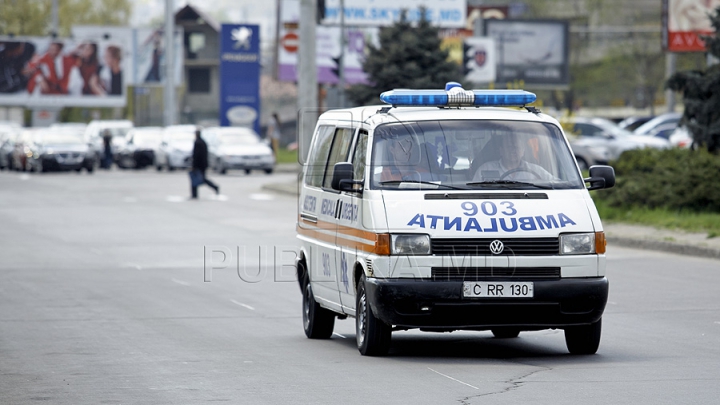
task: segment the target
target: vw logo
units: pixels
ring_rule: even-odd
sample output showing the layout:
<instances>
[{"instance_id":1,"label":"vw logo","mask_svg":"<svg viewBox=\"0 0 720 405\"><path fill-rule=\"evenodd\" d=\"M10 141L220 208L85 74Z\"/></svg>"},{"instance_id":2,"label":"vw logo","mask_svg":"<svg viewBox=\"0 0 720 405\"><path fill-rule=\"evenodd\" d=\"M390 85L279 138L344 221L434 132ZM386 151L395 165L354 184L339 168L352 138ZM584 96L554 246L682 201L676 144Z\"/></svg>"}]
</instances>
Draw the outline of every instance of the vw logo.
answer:
<instances>
[{"instance_id":1,"label":"vw logo","mask_svg":"<svg viewBox=\"0 0 720 405\"><path fill-rule=\"evenodd\" d=\"M491 242L489 246L491 253L497 255L502 253L504 249L504 243L499 240L495 240Z\"/></svg>"}]
</instances>

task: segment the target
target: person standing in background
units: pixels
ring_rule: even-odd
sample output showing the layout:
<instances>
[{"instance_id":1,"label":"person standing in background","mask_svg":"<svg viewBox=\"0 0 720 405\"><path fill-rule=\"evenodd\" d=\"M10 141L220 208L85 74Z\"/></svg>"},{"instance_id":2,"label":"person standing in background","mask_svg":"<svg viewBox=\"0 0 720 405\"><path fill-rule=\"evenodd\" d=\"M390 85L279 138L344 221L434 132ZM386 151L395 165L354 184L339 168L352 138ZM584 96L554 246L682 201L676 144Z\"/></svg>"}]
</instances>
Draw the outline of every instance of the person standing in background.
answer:
<instances>
[{"instance_id":1,"label":"person standing in background","mask_svg":"<svg viewBox=\"0 0 720 405\"><path fill-rule=\"evenodd\" d=\"M281 124L277 112L273 113L269 124L267 130L267 137L271 142L270 146L276 156L278 151L281 135Z\"/></svg>"},{"instance_id":2,"label":"person standing in background","mask_svg":"<svg viewBox=\"0 0 720 405\"><path fill-rule=\"evenodd\" d=\"M200 129L196 129L195 135L196 135L192 156L191 181L191 199L198 199L197 189L199 185L205 184L214 189L216 194L219 194L219 187L205 177L205 172L208 166L208 150L206 142L202 138ZM192 172L196 172L201 177L201 181L196 185L194 181L192 180L193 174Z\"/></svg>"},{"instance_id":3,"label":"person standing in background","mask_svg":"<svg viewBox=\"0 0 720 405\"><path fill-rule=\"evenodd\" d=\"M104 151L102 162L102 168L110 170L112 163L112 135L110 129L104 129L102 137L103 141Z\"/></svg>"}]
</instances>

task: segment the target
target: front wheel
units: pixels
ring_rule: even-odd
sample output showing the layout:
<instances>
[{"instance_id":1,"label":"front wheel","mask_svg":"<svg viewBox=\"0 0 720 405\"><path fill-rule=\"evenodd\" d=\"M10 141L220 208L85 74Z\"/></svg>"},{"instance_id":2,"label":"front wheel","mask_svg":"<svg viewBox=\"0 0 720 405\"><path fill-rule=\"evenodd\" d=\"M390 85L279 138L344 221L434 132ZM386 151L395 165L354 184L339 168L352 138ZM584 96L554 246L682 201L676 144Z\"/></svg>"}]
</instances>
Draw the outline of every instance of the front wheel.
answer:
<instances>
[{"instance_id":1,"label":"front wheel","mask_svg":"<svg viewBox=\"0 0 720 405\"><path fill-rule=\"evenodd\" d=\"M335 317L332 312L322 307L315 301L310 282L306 275L303 290L303 325L306 336L311 339L327 339L331 337L334 327Z\"/></svg>"},{"instance_id":2,"label":"front wheel","mask_svg":"<svg viewBox=\"0 0 720 405\"><path fill-rule=\"evenodd\" d=\"M595 354L597 351L599 346L601 335L601 328L602 318L596 322L590 325L574 326L565 328L565 339L568 350L571 354L584 355Z\"/></svg>"},{"instance_id":3,"label":"front wheel","mask_svg":"<svg viewBox=\"0 0 720 405\"><path fill-rule=\"evenodd\" d=\"M386 324L374 316L371 309L367 298L365 284L365 276L363 275L359 281L356 302L356 333L357 347L362 355L373 356L381 356L387 354L390 346L392 329L391 326Z\"/></svg>"}]
</instances>

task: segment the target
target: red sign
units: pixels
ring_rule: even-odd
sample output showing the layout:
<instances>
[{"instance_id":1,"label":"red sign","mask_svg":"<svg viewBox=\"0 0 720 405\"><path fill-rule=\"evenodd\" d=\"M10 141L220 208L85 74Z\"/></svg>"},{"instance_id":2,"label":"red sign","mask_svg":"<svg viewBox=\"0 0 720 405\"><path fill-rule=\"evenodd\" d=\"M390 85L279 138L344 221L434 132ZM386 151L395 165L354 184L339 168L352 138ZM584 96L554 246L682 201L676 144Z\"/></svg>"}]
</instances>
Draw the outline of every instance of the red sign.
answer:
<instances>
[{"instance_id":1,"label":"red sign","mask_svg":"<svg viewBox=\"0 0 720 405\"><path fill-rule=\"evenodd\" d=\"M289 32L281 38L281 43L286 52L293 53L297 52L299 43L299 39L298 35L293 32Z\"/></svg>"},{"instance_id":2,"label":"red sign","mask_svg":"<svg viewBox=\"0 0 720 405\"><path fill-rule=\"evenodd\" d=\"M673 52L704 52L706 49L705 44L700 35L711 35L713 32L700 32L678 31L672 32L668 32L668 51Z\"/></svg>"}]
</instances>

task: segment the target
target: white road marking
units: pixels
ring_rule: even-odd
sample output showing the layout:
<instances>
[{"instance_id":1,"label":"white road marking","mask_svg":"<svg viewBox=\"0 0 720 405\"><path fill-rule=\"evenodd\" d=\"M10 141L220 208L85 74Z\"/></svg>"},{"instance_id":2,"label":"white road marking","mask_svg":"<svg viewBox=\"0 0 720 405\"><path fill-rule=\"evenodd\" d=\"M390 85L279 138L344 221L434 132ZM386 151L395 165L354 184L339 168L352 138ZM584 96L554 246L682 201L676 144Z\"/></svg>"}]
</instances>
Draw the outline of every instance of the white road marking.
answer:
<instances>
[{"instance_id":1,"label":"white road marking","mask_svg":"<svg viewBox=\"0 0 720 405\"><path fill-rule=\"evenodd\" d=\"M235 300L231 299L230 301L233 303L246 308L250 310L255 310L255 308L249 305L242 303L239 302Z\"/></svg>"},{"instance_id":2,"label":"white road marking","mask_svg":"<svg viewBox=\"0 0 720 405\"><path fill-rule=\"evenodd\" d=\"M173 278L170 280L178 284L185 286L190 286L190 283L180 280Z\"/></svg>"},{"instance_id":3,"label":"white road marking","mask_svg":"<svg viewBox=\"0 0 720 405\"><path fill-rule=\"evenodd\" d=\"M720 321L716 321L716 322L713 323L715 324L720 324Z\"/></svg>"},{"instance_id":4,"label":"white road marking","mask_svg":"<svg viewBox=\"0 0 720 405\"><path fill-rule=\"evenodd\" d=\"M122 200L127 203L134 203L138 202L138 199L133 197L126 197Z\"/></svg>"},{"instance_id":5,"label":"white road marking","mask_svg":"<svg viewBox=\"0 0 720 405\"><path fill-rule=\"evenodd\" d=\"M25 181L23 180L28 180L30 179L30 175L26 174L21 174L19 177L19 179Z\"/></svg>"},{"instance_id":6,"label":"white road marking","mask_svg":"<svg viewBox=\"0 0 720 405\"><path fill-rule=\"evenodd\" d=\"M166 201L171 202L182 202L186 200L187 198L180 196L172 196L172 195L166 197Z\"/></svg>"},{"instance_id":7,"label":"white road marking","mask_svg":"<svg viewBox=\"0 0 720 405\"><path fill-rule=\"evenodd\" d=\"M267 201L274 200L274 196L273 196L269 194L265 194L255 193L257 194L252 194L248 197L250 197L250 199L261 201Z\"/></svg>"},{"instance_id":8,"label":"white road marking","mask_svg":"<svg viewBox=\"0 0 720 405\"><path fill-rule=\"evenodd\" d=\"M339 336L341 338L345 339L346 337L338 333L333 332L333 335Z\"/></svg>"},{"instance_id":9,"label":"white road marking","mask_svg":"<svg viewBox=\"0 0 720 405\"><path fill-rule=\"evenodd\" d=\"M440 375L449 379L457 382L470 387L477 390L479 388L459 380L439 372L433 369L428 367L428 369Z\"/></svg>"}]
</instances>

